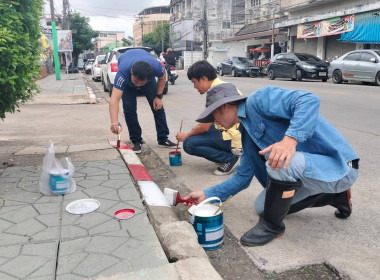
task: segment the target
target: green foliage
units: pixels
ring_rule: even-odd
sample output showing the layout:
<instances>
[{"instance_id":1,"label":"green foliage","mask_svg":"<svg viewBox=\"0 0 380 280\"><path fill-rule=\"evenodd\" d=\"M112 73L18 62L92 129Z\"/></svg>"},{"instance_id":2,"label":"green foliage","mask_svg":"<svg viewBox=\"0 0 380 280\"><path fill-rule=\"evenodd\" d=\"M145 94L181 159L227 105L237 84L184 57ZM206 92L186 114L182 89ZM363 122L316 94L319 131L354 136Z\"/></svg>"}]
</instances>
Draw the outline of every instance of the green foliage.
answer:
<instances>
[{"instance_id":1,"label":"green foliage","mask_svg":"<svg viewBox=\"0 0 380 280\"><path fill-rule=\"evenodd\" d=\"M129 36L127 37L129 38L122 38L122 40L123 46L131 46L133 43L133 38Z\"/></svg>"},{"instance_id":2,"label":"green foliage","mask_svg":"<svg viewBox=\"0 0 380 280\"><path fill-rule=\"evenodd\" d=\"M89 23L90 19L86 17L80 15L80 13L74 13L70 18L70 29L72 30L73 48L73 56L76 60L79 54L86 50L93 50L94 46L92 42L92 38L98 37L99 32L93 30Z\"/></svg>"},{"instance_id":3,"label":"green foliage","mask_svg":"<svg viewBox=\"0 0 380 280\"><path fill-rule=\"evenodd\" d=\"M14 113L21 103L25 103L27 100L31 99L38 90L38 88L34 81L39 75L40 71L39 62L41 49L38 40L41 36L41 32L39 22L42 17L43 0L5 0L0 2L0 101L0 117L3 121L5 117L5 113Z\"/></svg>"},{"instance_id":4,"label":"green foliage","mask_svg":"<svg viewBox=\"0 0 380 280\"><path fill-rule=\"evenodd\" d=\"M144 35L143 38L143 45L146 46L152 47L157 54L162 52L163 51L165 52L166 50L169 46L169 36L170 26L168 22L161 24L156 27L153 32Z\"/></svg>"}]
</instances>

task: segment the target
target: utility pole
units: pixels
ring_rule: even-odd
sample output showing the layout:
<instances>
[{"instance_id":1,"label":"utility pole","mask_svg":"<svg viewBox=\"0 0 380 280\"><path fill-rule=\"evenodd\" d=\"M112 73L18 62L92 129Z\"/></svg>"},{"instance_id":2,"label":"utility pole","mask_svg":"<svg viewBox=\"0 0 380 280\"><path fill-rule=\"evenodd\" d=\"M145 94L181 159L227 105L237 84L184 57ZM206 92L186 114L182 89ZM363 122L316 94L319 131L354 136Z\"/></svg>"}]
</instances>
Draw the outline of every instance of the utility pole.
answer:
<instances>
[{"instance_id":1,"label":"utility pole","mask_svg":"<svg viewBox=\"0 0 380 280\"><path fill-rule=\"evenodd\" d=\"M50 10L51 18L51 22L55 21L54 5L54 1L52 0L50 0Z\"/></svg>"},{"instance_id":2,"label":"utility pole","mask_svg":"<svg viewBox=\"0 0 380 280\"><path fill-rule=\"evenodd\" d=\"M50 0L50 4L51 24L52 30L53 44L54 58L55 68L56 80L60 80L61 79L60 74L60 63L58 53L58 47L57 36L55 20L54 5L54 0Z\"/></svg>"},{"instance_id":3,"label":"utility pole","mask_svg":"<svg viewBox=\"0 0 380 280\"><path fill-rule=\"evenodd\" d=\"M141 46L143 46L143 42L144 30L144 24L143 20L145 17L145 15L138 15L136 16L135 14L134 18L136 18L140 20L141 28L142 31L141 36Z\"/></svg>"},{"instance_id":4,"label":"utility pole","mask_svg":"<svg viewBox=\"0 0 380 280\"><path fill-rule=\"evenodd\" d=\"M275 15L275 11L277 6L278 8L278 4L275 0L274 2L270 2L268 3L272 9L272 31L271 48L271 61L273 61L274 53L274 48L275 40L274 31Z\"/></svg>"},{"instance_id":5,"label":"utility pole","mask_svg":"<svg viewBox=\"0 0 380 280\"><path fill-rule=\"evenodd\" d=\"M204 4L203 19L203 54L205 61L207 58L207 51L208 43L207 45L208 37L208 29L207 12L207 0L204 0Z\"/></svg>"},{"instance_id":6,"label":"utility pole","mask_svg":"<svg viewBox=\"0 0 380 280\"><path fill-rule=\"evenodd\" d=\"M275 9L273 5L272 10L273 8L272 13L272 37L271 52L271 61L273 61L274 53L274 24L275 16L274 11Z\"/></svg>"},{"instance_id":7,"label":"utility pole","mask_svg":"<svg viewBox=\"0 0 380 280\"><path fill-rule=\"evenodd\" d=\"M70 29L69 24L70 9L70 5L68 0L63 0L63 29L68 30Z\"/></svg>"}]
</instances>

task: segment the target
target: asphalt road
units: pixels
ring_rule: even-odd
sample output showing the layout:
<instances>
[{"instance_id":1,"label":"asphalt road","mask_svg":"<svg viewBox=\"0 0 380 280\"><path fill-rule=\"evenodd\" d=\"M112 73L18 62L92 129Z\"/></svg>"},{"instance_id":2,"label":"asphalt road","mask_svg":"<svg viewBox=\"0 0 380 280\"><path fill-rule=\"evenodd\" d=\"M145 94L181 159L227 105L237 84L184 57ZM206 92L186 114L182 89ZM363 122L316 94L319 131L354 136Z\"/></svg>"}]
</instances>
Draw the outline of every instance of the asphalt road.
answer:
<instances>
[{"instance_id":1,"label":"asphalt road","mask_svg":"<svg viewBox=\"0 0 380 280\"><path fill-rule=\"evenodd\" d=\"M349 219L342 221L334 218L333 209L328 207L308 209L286 218L287 231L283 237L263 247L248 248L246 252L260 269L278 271L282 271L311 264L327 263L338 270L340 274L356 279L378 279L380 271L377 265L380 261L378 254L380 247L380 220L377 216L380 212L378 171L380 158L379 146L380 126L380 87L358 84L333 84L330 80L326 83L318 81L305 81L299 82L282 79L271 81L266 78L255 78L223 76L223 80L236 84L241 91L247 95L264 86L270 85L290 89L306 90L316 94L321 100L320 113L335 126L346 138L361 158L359 178L353 189L353 214ZM205 96L201 96L193 87L192 83L187 79L185 71L178 71L179 77L175 85L169 87L169 91L164 100L171 140L175 141L175 135L179 129L181 120L184 120L183 131L189 131L195 124L195 120L205 107ZM253 201L262 188L254 178L250 187L234 197L224 211L225 215L225 224L237 239L257 222L258 216L253 210ZM183 166L171 168L178 178L191 190L200 190L218 183L226 179L212 174L217 165L206 160L182 153ZM144 96L138 96L138 114L145 142L169 165L168 150L157 147L153 116ZM128 137L126 128L121 136L127 141ZM95 83L101 93L101 83ZM125 128L125 120L121 120Z\"/></svg>"}]
</instances>

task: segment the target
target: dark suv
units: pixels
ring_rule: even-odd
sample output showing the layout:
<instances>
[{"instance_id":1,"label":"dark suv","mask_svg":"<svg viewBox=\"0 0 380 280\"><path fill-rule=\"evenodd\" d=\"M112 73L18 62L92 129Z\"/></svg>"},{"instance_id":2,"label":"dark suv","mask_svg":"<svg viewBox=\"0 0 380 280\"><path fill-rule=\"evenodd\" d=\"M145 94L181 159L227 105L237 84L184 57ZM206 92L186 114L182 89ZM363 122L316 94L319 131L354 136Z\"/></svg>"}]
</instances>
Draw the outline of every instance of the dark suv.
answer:
<instances>
[{"instance_id":1,"label":"dark suv","mask_svg":"<svg viewBox=\"0 0 380 280\"><path fill-rule=\"evenodd\" d=\"M268 77L271 81L277 77L280 78L289 78L300 81L304 78L307 79L318 79L326 82L328 78L328 70L329 66L328 63L323 61L319 58L315 56L309 54L297 53L280 53L275 56L272 62L268 65L267 72Z\"/></svg>"}]
</instances>

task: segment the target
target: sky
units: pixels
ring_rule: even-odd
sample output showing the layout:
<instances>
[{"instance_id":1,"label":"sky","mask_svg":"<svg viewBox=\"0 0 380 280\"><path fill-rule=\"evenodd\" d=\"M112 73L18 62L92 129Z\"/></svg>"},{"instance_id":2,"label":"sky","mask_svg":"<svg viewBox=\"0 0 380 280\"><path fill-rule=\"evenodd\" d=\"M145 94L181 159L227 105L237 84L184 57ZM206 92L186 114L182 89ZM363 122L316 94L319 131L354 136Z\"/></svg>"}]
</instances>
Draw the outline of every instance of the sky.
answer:
<instances>
[{"instance_id":1,"label":"sky","mask_svg":"<svg viewBox=\"0 0 380 280\"><path fill-rule=\"evenodd\" d=\"M99 31L125 31L125 35L133 37L133 23L137 20L133 17L146 8L160 6L169 5L171 0L69 0L71 10L78 12L82 15L90 18L90 24L93 29ZM62 0L53 0L56 14L62 14ZM50 1L45 0L44 14L50 14Z\"/></svg>"}]
</instances>

